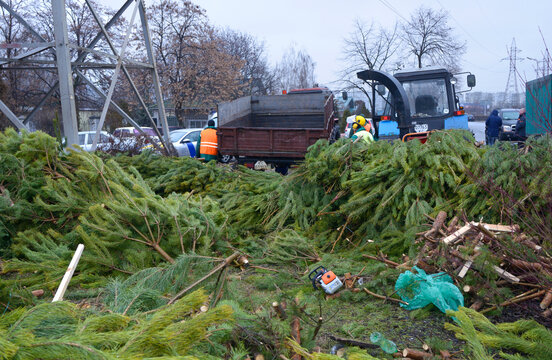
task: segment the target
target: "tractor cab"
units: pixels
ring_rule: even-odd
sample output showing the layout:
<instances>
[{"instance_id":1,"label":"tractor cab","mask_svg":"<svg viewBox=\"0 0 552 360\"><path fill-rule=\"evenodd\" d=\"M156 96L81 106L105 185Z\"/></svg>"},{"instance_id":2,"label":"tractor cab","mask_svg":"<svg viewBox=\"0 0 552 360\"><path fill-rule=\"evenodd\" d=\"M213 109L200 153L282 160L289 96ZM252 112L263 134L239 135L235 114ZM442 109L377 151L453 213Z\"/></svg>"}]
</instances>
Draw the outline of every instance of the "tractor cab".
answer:
<instances>
[{"instance_id":1,"label":"tractor cab","mask_svg":"<svg viewBox=\"0 0 552 360\"><path fill-rule=\"evenodd\" d=\"M368 70L356 74L359 78L377 85L377 93L386 103L383 113L377 120L378 139L397 139L423 138L423 134L433 130L446 129L468 129L468 117L460 107L455 88L456 79L450 72L442 68L433 68L401 72L391 75L380 71ZM471 74L468 78L468 86L473 87L475 83L475 77Z\"/></svg>"}]
</instances>

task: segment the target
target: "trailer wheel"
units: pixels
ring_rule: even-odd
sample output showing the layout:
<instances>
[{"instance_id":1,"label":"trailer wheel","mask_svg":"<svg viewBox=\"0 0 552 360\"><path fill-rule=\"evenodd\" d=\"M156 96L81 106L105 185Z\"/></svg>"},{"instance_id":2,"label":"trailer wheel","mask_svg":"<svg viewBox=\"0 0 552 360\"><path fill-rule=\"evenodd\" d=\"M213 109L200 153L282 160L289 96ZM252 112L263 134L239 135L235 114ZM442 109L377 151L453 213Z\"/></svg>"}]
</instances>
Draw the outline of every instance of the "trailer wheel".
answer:
<instances>
[{"instance_id":1,"label":"trailer wheel","mask_svg":"<svg viewBox=\"0 0 552 360\"><path fill-rule=\"evenodd\" d=\"M282 175L286 175L288 174L289 166L287 165L277 165L275 168L275 172L280 173Z\"/></svg>"},{"instance_id":2,"label":"trailer wheel","mask_svg":"<svg viewBox=\"0 0 552 360\"><path fill-rule=\"evenodd\" d=\"M226 155L221 155L219 159L220 162L225 164L231 162L236 161L236 158L234 156Z\"/></svg>"}]
</instances>

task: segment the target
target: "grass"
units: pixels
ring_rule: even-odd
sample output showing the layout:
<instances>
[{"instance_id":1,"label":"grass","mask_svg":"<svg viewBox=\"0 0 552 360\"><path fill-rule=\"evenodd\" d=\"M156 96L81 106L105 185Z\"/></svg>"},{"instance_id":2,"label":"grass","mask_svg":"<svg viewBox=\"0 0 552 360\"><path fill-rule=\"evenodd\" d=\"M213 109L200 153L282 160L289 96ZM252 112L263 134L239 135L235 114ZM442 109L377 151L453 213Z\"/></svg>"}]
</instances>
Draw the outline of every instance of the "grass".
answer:
<instances>
[{"instance_id":1,"label":"grass","mask_svg":"<svg viewBox=\"0 0 552 360\"><path fill-rule=\"evenodd\" d=\"M295 265L277 267L278 273L264 271L251 268L245 270L233 269L228 281L223 298L236 301L244 310L260 316L268 315L265 326L270 326L268 319L277 317L270 305L274 301L287 302L288 324L296 313L308 321L301 321L302 331L302 343L311 347L318 346L327 353L335 344L330 335L347 338L370 343L370 333L377 331L396 343L399 348L411 347L420 349L423 343L434 344L437 349L458 349L461 344L452 333L444 329L444 323L451 320L434 306L412 311L404 310L397 304L374 298L363 292L356 293L341 288L339 297L332 299L326 299L322 291L313 289L307 277L307 269L302 273L297 272ZM352 259L345 254L326 254L321 263L341 276L348 271L356 275L366 265L363 275L369 283L383 284L380 277L370 274L371 269L381 271L381 264L360 259L355 254ZM315 327L309 321L307 314L312 318L317 319L320 313L325 320L315 340L309 341ZM377 292L391 294L394 281L389 280L390 285L380 286L380 290L372 289ZM385 357L384 352L377 350L370 350L374 356ZM297 297L302 311L297 310L293 303ZM313 269L318 263L308 267Z\"/></svg>"}]
</instances>

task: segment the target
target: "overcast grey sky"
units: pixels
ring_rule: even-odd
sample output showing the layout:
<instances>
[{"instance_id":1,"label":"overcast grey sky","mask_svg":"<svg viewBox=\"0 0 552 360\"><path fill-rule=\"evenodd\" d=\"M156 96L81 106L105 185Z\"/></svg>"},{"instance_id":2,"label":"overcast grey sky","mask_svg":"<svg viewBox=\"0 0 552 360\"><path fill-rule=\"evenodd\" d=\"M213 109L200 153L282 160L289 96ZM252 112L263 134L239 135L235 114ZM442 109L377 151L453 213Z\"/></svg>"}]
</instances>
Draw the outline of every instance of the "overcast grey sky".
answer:
<instances>
[{"instance_id":1,"label":"overcast grey sky","mask_svg":"<svg viewBox=\"0 0 552 360\"><path fill-rule=\"evenodd\" d=\"M329 84L338 79L338 73L343 67L342 51L344 40L351 32L356 19L391 26L402 17L409 18L411 12L421 5L449 11L450 17L449 25L455 27L457 37L467 42L467 52L462 58L462 69L477 74L477 87L473 90L486 91L504 91L508 75L509 63L500 59L508 57L507 50L514 36L522 58L541 58L544 45L539 30L539 26L549 46L552 47L552 0L465 0L461 1L443 0L416 1L412 0L344 0L340 1L318 0L236 0L232 1L218 0L196 0L192 1L205 9L212 25L220 27L227 27L249 33L264 41L269 60L274 65L293 42L308 52L316 63L316 78L322 84ZM529 80L535 78L535 61L526 59L518 63L520 73ZM105 4L115 8L122 4L124 0L99 0Z\"/></svg>"}]
</instances>

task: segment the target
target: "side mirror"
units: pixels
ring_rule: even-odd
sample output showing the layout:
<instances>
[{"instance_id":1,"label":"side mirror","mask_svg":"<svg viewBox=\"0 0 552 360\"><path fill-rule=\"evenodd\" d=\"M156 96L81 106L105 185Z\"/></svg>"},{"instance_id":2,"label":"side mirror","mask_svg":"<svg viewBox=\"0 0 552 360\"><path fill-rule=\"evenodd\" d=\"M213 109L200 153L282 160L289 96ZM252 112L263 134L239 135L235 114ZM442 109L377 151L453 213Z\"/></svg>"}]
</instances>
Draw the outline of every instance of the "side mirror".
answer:
<instances>
[{"instance_id":1,"label":"side mirror","mask_svg":"<svg viewBox=\"0 0 552 360\"><path fill-rule=\"evenodd\" d=\"M344 90L341 94L343 100L347 100L348 98L348 93L345 91Z\"/></svg>"},{"instance_id":2,"label":"side mirror","mask_svg":"<svg viewBox=\"0 0 552 360\"><path fill-rule=\"evenodd\" d=\"M476 86L476 79L475 75L471 74L467 75L467 86L471 88Z\"/></svg>"},{"instance_id":3,"label":"side mirror","mask_svg":"<svg viewBox=\"0 0 552 360\"><path fill-rule=\"evenodd\" d=\"M385 95L386 93L386 89L385 85L381 84L379 84L376 86L377 92L381 95Z\"/></svg>"}]
</instances>

